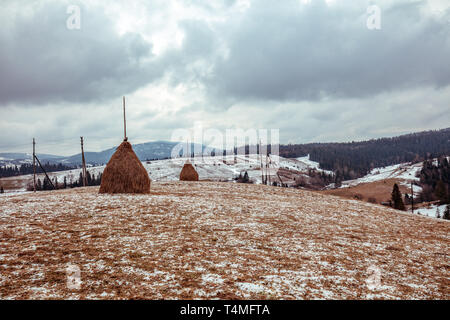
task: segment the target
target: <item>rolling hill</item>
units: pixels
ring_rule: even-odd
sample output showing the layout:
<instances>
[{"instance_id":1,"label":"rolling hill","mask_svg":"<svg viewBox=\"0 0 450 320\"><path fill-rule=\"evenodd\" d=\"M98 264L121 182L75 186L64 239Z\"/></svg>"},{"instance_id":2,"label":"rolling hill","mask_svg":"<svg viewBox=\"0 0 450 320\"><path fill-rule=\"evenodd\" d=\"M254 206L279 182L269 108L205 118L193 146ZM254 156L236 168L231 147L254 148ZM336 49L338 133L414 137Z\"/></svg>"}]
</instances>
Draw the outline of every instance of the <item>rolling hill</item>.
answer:
<instances>
[{"instance_id":1,"label":"rolling hill","mask_svg":"<svg viewBox=\"0 0 450 320\"><path fill-rule=\"evenodd\" d=\"M384 167L407 162L420 162L424 160L450 154L450 127L446 129L413 133L396 137L375 139L364 141L356 141L344 143L320 143L280 145L280 156L291 158L305 156L309 154L312 160L320 163L321 167L328 170L334 171L340 181L359 178L369 173L373 168Z\"/></svg>"},{"instance_id":2,"label":"rolling hill","mask_svg":"<svg viewBox=\"0 0 450 320\"><path fill-rule=\"evenodd\" d=\"M407 214L384 207L303 190L254 185L213 182L153 182L150 195L100 195L96 187L6 196L0 197L0 221L1 255L0 298L5 299L315 299L450 299L448 247L450 228L450 221ZM79 271L78 287L67 287L68 277L74 268Z\"/></svg>"}]
</instances>

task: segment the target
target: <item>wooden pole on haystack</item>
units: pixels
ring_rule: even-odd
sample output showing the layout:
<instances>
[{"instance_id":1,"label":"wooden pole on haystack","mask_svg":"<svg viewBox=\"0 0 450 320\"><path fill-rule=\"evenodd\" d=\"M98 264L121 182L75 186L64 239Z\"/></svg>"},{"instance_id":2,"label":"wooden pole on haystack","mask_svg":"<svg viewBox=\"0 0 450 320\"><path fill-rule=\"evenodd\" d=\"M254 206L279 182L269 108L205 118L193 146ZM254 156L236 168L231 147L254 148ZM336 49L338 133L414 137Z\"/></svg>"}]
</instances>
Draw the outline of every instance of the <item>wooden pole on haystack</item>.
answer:
<instances>
[{"instance_id":1,"label":"wooden pole on haystack","mask_svg":"<svg viewBox=\"0 0 450 320\"><path fill-rule=\"evenodd\" d=\"M83 141L83 137L80 137L81 141L81 145L82 163L82 169L83 181L83 185L84 187L87 186L87 176L86 165L84 153Z\"/></svg>"},{"instance_id":2,"label":"wooden pole on haystack","mask_svg":"<svg viewBox=\"0 0 450 320\"><path fill-rule=\"evenodd\" d=\"M413 214L414 212L414 196L413 187L413 183L411 180L411 208Z\"/></svg>"},{"instance_id":3,"label":"wooden pole on haystack","mask_svg":"<svg viewBox=\"0 0 450 320\"><path fill-rule=\"evenodd\" d=\"M129 140L127 139L126 130L126 118L125 103L125 96L123 96L123 109L124 125L124 141L125 141Z\"/></svg>"},{"instance_id":4,"label":"wooden pole on haystack","mask_svg":"<svg viewBox=\"0 0 450 320\"><path fill-rule=\"evenodd\" d=\"M33 189L35 193L36 191L36 169L35 152L35 138L33 138Z\"/></svg>"}]
</instances>

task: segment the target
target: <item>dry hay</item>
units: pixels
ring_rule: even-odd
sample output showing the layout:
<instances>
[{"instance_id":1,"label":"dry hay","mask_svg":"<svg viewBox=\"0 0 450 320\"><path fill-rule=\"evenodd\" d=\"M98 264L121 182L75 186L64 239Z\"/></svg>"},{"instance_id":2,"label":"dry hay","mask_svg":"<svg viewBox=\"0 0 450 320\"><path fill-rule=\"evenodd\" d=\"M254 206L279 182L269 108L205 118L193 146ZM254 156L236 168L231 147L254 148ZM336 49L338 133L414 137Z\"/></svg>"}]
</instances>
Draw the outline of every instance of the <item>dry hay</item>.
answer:
<instances>
[{"instance_id":1,"label":"dry hay","mask_svg":"<svg viewBox=\"0 0 450 320\"><path fill-rule=\"evenodd\" d=\"M149 193L151 181L146 170L134 152L130 143L124 140L110 159L103 172L99 193Z\"/></svg>"},{"instance_id":2,"label":"dry hay","mask_svg":"<svg viewBox=\"0 0 450 320\"><path fill-rule=\"evenodd\" d=\"M199 176L197 172L191 163L187 161L184 165L181 171L180 176L180 181L199 181Z\"/></svg>"}]
</instances>

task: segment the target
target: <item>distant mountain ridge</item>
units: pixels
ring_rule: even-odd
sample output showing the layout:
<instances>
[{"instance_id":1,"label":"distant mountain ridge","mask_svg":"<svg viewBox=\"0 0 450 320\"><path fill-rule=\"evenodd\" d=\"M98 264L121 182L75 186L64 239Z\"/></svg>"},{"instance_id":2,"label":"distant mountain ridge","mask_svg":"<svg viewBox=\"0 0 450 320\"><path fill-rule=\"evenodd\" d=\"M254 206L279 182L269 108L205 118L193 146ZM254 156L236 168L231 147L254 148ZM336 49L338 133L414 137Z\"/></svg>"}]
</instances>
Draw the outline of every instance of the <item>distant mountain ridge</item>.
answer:
<instances>
[{"instance_id":1,"label":"distant mountain ridge","mask_svg":"<svg viewBox=\"0 0 450 320\"><path fill-rule=\"evenodd\" d=\"M163 159L171 157L173 148L177 146L180 142L158 141L150 142L133 145L133 149L138 157L142 161L156 159ZM81 164L81 153L66 157L47 154L36 154L42 163L59 163L76 166ZM18 165L32 162L32 155L29 153L0 153L0 166L11 165ZM116 149L115 147L98 152L85 152L86 163L94 165L104 164L107 163ZM199 144L191 144L191 151L195 147L199 148ZM202 150L207 147L201 146Z\"/></svg>"},{"instance_id":2,"label":"distant mountain ridge","mask_svg":"<svg viewBox=\"0 0 450 320\"><path fill-rule=\"evenodd\" d=\"M158 141L153 142L149 142L140 144L133 145L133 149L140 160L144 161L148 159L162 159L167 158L171 156L172 149L178 144L178 142ZM115 147L99 152L85 152L86 162L90 164L100 164L107 163L116 149L116 147ZM68 164L81 164L81 153L65 158L58 160L63 163Z\"/></svg>"},{"instance_id":3,"label":"distant mountain ridge","mask_svg":"<svg viewBox=\"0 0 450 320\"><path fill-rule=\"evenodd\" d=\"M12 166L17 165L28 164L32 163L32 153L0 153L0 166ZM45 161L43 162L57 163L65 157L48 154L37 154L38 159Z\"/></svg>"}]
</instances>

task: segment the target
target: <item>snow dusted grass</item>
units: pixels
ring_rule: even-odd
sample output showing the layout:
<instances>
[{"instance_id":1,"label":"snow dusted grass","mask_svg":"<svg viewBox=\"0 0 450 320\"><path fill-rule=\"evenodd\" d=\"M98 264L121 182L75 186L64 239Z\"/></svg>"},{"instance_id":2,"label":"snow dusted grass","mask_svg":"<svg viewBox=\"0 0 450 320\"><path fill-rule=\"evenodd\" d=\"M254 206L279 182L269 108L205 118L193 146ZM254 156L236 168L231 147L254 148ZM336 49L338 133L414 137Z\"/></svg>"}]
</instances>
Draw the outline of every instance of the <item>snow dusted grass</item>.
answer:
<instances>
[{"instance_id":1,"label":"snow dusted grass","mask_svg":"<svg viewBox=\"0 0 450 320\"><path fill-rule=\"evenodd\" d=\"M41 298L72 299L140 299L209 299L251 298L258 299L450 299L448 250L450 223L446 221L405 214L386 208L307 191L254 185L212 182L153 182L151 195L99 195L96 187L0 197L0 299L37 299ZM67 264L78 266L81 272L81 288L68 289L66 271ZM380 270L381 282L371 291L366 284L372 265Z\"/></svg>"},{"instance_id":2,"label":"snow dusted grass","mask_svg":"<svg viewBox=\"0 0 450 320\"><path fill-rule=\"evenodd\" d=\"M368 183L380 181L388 179L397 179L405 182L405 186L409 187L410 182L419 182L420 180L416 175L421 171L422 167L422 163L411 164L409 163L404 163L378 168L372 169L370 173L364 177L353 180L343 181L341 188L345 188L349 187L356 186L363 183ZM414 192L420 192L421 188L417 186L414 187Z\"/></svg>"}]
</instances>

